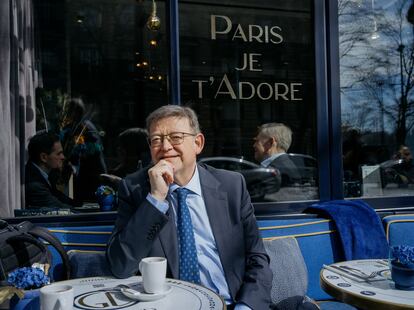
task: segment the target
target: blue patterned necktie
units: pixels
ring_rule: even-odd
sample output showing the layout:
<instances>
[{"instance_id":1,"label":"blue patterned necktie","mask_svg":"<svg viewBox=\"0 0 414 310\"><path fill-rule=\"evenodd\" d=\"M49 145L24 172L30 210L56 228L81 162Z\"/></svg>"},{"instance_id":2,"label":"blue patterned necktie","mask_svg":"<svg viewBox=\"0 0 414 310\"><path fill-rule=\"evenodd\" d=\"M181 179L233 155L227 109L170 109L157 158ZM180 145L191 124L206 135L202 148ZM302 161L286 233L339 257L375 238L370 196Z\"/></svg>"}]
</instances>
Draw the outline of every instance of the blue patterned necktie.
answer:
<instances>
[{"instance_id":1,"label":"blue patterned necktie","mask_svg":"<svg viewBox=\"0 0 414 310\"><path fill-rule=\"evenodd\" d=\"M177 226L179 246L179 278L182 280L199 284L200 282L200 278L197 254L192 222L188 206L186 202L186 198L190 191L185 188L179 188L174 191L176 191L178 200L177 219Z\"/></svg>"}]
</instances>

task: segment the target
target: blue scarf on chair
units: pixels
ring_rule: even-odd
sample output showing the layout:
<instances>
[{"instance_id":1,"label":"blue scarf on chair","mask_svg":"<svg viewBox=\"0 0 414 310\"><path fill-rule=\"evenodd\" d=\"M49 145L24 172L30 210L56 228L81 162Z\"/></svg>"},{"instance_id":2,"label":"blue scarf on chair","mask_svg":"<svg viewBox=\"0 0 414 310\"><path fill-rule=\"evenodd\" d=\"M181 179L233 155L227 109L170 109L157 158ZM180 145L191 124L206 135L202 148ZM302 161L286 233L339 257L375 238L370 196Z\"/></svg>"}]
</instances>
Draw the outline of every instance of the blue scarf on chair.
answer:
<instances>
[{"instance_id":1,"label":"blue scarf on chair","mask_svg":"<svg viewBox=\"0 0 414 310\"><path fill-rule=\"evenodd\" d=\"M375 210L366 203L361 200L337 200L314 204L305 210L306 213L314 213L330 217L335 222L343 248L346 260L363 259L384 258L388 258L388 244L381 221Z\"/></svg>"}]
</instances>

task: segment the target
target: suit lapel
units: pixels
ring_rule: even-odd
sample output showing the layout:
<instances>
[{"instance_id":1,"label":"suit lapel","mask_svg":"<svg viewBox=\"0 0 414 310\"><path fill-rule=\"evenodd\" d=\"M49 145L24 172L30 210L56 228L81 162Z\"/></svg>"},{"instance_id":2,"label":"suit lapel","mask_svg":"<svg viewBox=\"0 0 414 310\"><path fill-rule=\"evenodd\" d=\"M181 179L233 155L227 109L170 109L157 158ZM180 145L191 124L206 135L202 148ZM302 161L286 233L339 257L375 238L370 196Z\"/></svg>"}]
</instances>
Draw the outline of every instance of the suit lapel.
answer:
<instances>
[{"instance_id":1,"label":"suit lapel","mask_svg":"<svg viewBox=\"0 0 414 310\"><path fill-rule=\"evenodd\" d=\"M225 255L223 255L226 249L226 245L225 236L227 236L229 226L231 225L228 207L227 194L219 189L220 183L211 173L201 166L198 166L202 191L205 204L211 228L213 233L220 258L226 272L227 266L225 266Z\"/></svg>"}]
</instances>

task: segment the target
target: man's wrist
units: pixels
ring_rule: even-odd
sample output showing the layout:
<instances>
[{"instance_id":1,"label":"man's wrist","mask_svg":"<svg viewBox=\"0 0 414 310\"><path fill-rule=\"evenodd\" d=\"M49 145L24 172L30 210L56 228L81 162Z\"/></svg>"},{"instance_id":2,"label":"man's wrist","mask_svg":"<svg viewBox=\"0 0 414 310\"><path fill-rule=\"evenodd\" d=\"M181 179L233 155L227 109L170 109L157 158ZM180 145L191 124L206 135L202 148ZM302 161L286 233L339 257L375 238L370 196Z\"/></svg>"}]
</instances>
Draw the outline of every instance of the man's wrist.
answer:
<instances>
[{"instance_id":1,"label":"man's wrist","mask_svg":"<svg viewBox=\"0 0 414 310\"><path fill-rule=\"evenodd\" d=\"M161 202L164 201L165 201L166 197L167 196L158 193L154 193L150 192L149 194L155 199Z\"/></svg>"},{"instance_id":2,"label":"man's wrist","mask_svg":"<svg viewBox=\"0 0 414 310\"><path fill-rule=\"evenodd\" d=\"M161 212L165 214L168 210L169 206L167 200L161 201L157 199L150 193L148 193L146 198L148 202L156 208Z\"/></svg>"}]
</instances>

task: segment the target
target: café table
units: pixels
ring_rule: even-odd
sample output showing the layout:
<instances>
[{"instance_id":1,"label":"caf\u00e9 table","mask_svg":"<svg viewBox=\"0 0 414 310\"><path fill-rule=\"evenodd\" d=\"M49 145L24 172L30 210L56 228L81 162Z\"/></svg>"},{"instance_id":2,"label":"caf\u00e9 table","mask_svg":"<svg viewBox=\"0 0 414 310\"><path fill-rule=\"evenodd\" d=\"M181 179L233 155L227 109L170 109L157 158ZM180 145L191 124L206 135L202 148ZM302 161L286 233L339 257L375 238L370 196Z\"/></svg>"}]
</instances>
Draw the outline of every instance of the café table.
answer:
<instances>
[{"instance_id":1,"label":"caf\u00e9 table","mask_svg":"<svg viewBox=\"0 0 414 310\"><path fill-rule=\"evenodd\" d=\"M106 310L110 309L161 310L177 309L196 310L221 310L226 309L226 305L221 297L211 290L202 286L180 280L170 279L165 280L170 292L160 299L149 301L134 300L127 297L120 291L120 285L125 285L133 287L142 287L142 279L139 275L125 279L118 279L110 277L97 277L74 279L55 283L57 284L68 284L73 286L74 290L74 309L83 309L87 310L98 309L102 309Z\"/></svg>"},{"instance_id":2,"label":"caf\u00e9 table","mask_svg":"<svg viewBox=\"0 0 414 310\"><path fill-rule=\"evenodd\" d=\"M387 260L379 259L370 259L368 260L355 260L335 263L324 267L320 273L320 283L322 288L329 294L339 300L359 308L364 309L387 310L414 309L414 291L402 290L396 289L394 283L391 279L391 276ZM371 275L371 277L363 276L365 275Z\"/></svg>"}]
</instances>

